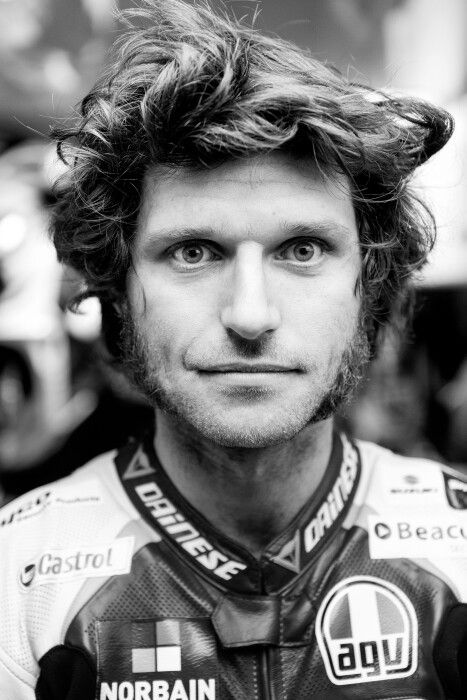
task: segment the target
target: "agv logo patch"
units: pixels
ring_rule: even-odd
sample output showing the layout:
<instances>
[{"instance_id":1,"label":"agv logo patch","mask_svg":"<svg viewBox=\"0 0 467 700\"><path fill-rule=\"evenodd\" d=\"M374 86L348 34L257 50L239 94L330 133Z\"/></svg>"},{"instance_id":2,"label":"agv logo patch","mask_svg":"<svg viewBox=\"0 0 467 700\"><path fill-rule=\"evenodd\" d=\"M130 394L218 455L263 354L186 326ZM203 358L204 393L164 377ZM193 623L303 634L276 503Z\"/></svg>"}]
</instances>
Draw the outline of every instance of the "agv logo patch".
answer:
<instances>
[{"instance_id":1,"label":"agv logo patch","mask_svg":"<svg viewBox=\"0 0 467 700\"><path fill-rule=\"evenodd\" d=\"M319 609L316 622L316 637L329 679L336 685L343 685L401 678L412 675L417 667L417 642L418 626L414 607L404 592L390 582L378 578L366 576L356 576L341 581L328 592Z\"/></svg>"},{"instance_id":2,"label":"agv logo patch","mask_svg":"<svg viewBox=\"0 0 467 700\"><path fill-rule=\"evenodd\" d=\"M97 625L99 654L99 684L97 696L99 700L217 700L217 664L216 643L209 619L174 619L156 619L99 621Z\"/></svg>"}]
</instances>

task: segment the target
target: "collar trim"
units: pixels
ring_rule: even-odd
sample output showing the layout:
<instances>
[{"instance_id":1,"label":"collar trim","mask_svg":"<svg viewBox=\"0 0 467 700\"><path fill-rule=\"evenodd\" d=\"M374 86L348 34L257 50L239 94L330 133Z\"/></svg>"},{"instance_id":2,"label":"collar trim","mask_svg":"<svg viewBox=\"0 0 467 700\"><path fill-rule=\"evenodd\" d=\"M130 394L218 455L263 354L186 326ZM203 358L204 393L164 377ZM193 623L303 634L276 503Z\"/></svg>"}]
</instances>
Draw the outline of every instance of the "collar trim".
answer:
<instances>
[{"instance_id":1,"label":"collar trim","mask_svg":"<svg viewBox=\"0 0 467 700\"><path fill-rule=\"evenodd\" d=\"M361 470L359 453L357 449L343 433L340 438L336 436L333 452L322 483L309 503L294 522L266 550L264 557L269 562L268 577L269 586L276 590L287 584L293 576L303 572L314 559L331 534L337 531L339 525L343 520L352 502L359 480Z\"/></svg>"}]
</instances>

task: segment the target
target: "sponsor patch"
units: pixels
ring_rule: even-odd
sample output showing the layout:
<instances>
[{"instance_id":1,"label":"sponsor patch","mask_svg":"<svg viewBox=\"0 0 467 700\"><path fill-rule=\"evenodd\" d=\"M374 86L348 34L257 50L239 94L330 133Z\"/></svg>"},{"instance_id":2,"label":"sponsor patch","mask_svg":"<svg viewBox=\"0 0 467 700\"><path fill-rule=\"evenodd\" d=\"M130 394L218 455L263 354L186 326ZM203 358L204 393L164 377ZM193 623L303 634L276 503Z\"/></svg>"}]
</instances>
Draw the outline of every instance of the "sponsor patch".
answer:
<instances>
[{"instance_id":1,"label":"sponsor patch","mask_svg":"<svg viewBox=\"0 0 467 700\"><path fill-rule=\"evenodd\" d=\"M398 518L393 516L373 515L368 515L369 550L371 559L414 558L462 558L467 557L467 520L464 514L458 513L452 513L448 515L431 516L422 514L405 516Z\"/></svg>"},{"instance_id":2,"label":"sponsor patch","mask_svg":"<svg viewBox=\"0 0 467 700\"><path fill-rule=\"evenodd\" d=\"M176 619L156 619L104 621L97 621L99 656L99 677L98 700L217 700L217 665L216 644L210 621L206 619Z\"/></svg>"},{"instance_id":3,"label":"sponsor patch","mask_svg":"<svg viewBox=\"0 0 467 700\"><path fill-rule=\"evenodd\" d=\"M0 513L0 527L4 527L20 521L25 520L40 514L51 502L51 497L52 495L50 491L46 491L28 500L23 500L18 504L14 504L14 507L5 506Z\"/></svg>"},{"instance_id":4,"label":"sponsor patch","mask_svg":"<svg viewBox=\"0 0 467 700\"><path fill-rule=\"evenodd\" d=\"M447 499L450 506L456 509L467 509L467 479L463 479L461 475L455 476L445 472L443 472L444 481Z\"/></svg>"},{"instance_id":5,"label":"sponsor patch","mask_svg":"<svg viewBox=\"0 0 467 700\"><path fill-rule=\"evenodd\" d=\"M77 493L78 487L72 486L63 486L56 492L52 490L47 490L29 499L21 499L19 503L15 503L11 507L5 506L0 514L0 527L4 527L18 522L22 522L39 515L45 510L51 506L98 505L102 500L99 482L93 479L84 482L78 486L81 493Z\"/></svg>"},{"instance_id":6,"label":"sponsor patch","mask_svg":"<svg viewBox=\"0 0 467 700\"><path fill-rule=\"evenodd\" d=\"M316 636L328 677L334 685L349 685L408 677L414 673L417 667L417 642L418 626L414 607L404 592L390 582L378 578L366 576L356 576L341 581L329 591L320 606L316 622Z\"/></svg>"},{"instance_id":7,"label":"sponsor patch","mask_svg":"<svg viewBox=\"0 0 467 700\"><path fill-rule=\"evenodd\" d=\"M382 473L382 479L384 498L389 502L402 502L413 505L421 505L426 506L427 502L435 503L439 503L442 492L442 481L438 468L433 469L428 467L422 471L411 471L407 468L395 467Z\"/></svg>"},{"instance_id":8,"label":"sponsor patch","mask_svg":"<svg viewBox=\"0 0 467 700\"><path fill-rule=\"evenodd\" d=\"M28 562L19 571L19 581L23 589L54 582L65 582L85 578L125 574L130 572L134 543L134 537L124 537L115 540L111 543L87 547L47 550Z\"/></svg>"}]
</instances>

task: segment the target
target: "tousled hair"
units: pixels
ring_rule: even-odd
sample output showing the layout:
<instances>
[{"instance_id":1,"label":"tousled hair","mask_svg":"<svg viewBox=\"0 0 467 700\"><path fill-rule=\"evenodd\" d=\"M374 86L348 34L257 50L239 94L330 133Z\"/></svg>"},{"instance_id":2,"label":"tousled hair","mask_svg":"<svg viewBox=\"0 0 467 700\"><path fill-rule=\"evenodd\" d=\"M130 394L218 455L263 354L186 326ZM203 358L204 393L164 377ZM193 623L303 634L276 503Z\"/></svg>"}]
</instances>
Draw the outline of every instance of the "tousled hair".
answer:
<instances>
[{"instance_id":1,"label":"tousled hair","mask_svg":"<svg viewBox=\"0 0 467 700\"><path fill-rule=\"evenodd\" d=\"M104 338L113 357L119 358L122 328L118 308L125 297L125 278L131 263L132 240L140 207L144 175L151 165L213 167L220 162L278 150L312 158L324 172L342 171L349 179L362 252L361 289L368 337L373 351L382 328L407 313L411 277L423 264L434 242L435 226L430 212L409 188L412 172L445 144L453 130L452 118L444 111L421 100L392 96L354 82L288 41L262 34L239 20L216 13L206 3L190 5L180 0L142 0L140 7L121 14L127 29L115 44L113 59L91 92L82 101L78 122L55 129L59 154L69 167L57 187L57 199L52 216L52 231L59 259L82 273L86 287L81 297L96 295L102 303Z\"/></svg>"}]
</instances>

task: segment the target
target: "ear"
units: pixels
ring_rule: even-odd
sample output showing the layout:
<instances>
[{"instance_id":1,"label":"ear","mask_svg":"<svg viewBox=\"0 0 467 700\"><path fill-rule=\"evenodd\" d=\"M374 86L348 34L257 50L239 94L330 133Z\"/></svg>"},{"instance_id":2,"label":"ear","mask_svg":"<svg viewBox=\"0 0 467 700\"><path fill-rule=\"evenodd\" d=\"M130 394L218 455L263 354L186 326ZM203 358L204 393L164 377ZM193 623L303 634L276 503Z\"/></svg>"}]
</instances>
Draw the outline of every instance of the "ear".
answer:
<instances>
[{"instance_id":1,"label":"ear","mask_svg":"<svg viewBox=\"0 0 467 700\"><path fill-rule=\"evenodd\" d=\"M115 294L107 300L109 301L103 302L110 306L112 310L112 314L121 319L126 316L129 310L127 297L123 294Z\"/></svg>"},{"instance_id":2,"label":"ear","mask_svg":"<svg viewBox=\"0 0 467 700\"><path fill-rule=\"evenodd\" d=\"M122 316L122 302L120 301L112 301L110 303L116 315L120 317Z\"/></svg>"}]
</instances>

